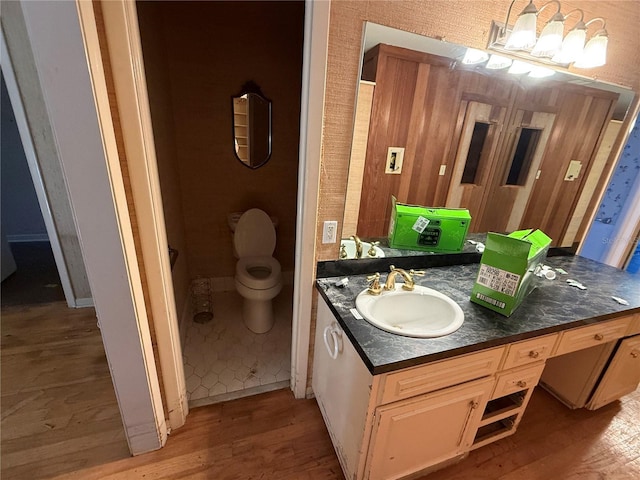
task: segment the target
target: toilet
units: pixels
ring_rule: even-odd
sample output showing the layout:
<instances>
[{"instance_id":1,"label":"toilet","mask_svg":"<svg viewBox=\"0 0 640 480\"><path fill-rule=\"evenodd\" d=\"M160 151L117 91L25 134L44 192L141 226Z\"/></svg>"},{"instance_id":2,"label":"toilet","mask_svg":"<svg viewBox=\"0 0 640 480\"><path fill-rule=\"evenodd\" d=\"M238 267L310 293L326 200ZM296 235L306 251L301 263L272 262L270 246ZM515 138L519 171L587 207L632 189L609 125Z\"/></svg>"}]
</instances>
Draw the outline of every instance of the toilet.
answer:
<instances>
[{"instance_id":1,"label":"toilet","mask_svg":"<svg viewBox=\"0 0 640 480\"><path fill-rule=\"evenodd\" d=\"M271 329L274 323L274 317L272 301L282 289L281 267L278 261L272 256L275 248L276 238L274 223L267 213L259 209L251 209L242 214L235 225L234 234L234 247L239 259L236 265L235 285L238 292L243 298L243 320L248 329L256 333L266 333Z\"/></svg>"}]
</instances>

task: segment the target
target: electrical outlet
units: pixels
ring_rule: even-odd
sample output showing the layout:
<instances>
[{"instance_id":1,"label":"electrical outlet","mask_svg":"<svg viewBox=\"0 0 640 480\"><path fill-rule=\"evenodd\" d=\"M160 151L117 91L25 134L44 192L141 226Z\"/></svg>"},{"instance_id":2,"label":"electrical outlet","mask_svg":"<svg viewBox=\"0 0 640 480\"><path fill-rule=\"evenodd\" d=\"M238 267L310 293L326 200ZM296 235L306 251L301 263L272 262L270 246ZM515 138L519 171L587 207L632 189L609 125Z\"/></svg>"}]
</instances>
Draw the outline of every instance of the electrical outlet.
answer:
<instances>
[{"instance_id":1,"label":"electrical outlet","mask_svg":"<svg viewBox=\"0 0 640 480\"><path fill-rule=\"evenodd\" d=\"M325 244L332 243L336 243L337 239L337 221L325 221L323 227L323 234L322 243Z\"/></svg>"}]
</instances>

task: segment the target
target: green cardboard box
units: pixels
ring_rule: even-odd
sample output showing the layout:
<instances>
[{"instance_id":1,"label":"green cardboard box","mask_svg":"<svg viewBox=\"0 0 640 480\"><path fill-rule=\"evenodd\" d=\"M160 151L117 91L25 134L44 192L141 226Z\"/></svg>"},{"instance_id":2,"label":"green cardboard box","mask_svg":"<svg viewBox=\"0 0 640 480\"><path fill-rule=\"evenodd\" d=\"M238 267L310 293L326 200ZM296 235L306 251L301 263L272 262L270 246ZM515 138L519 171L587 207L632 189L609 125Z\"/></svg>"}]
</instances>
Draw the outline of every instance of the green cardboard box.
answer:
<instances>
[{"instance_id":1,"label":"green cardboard box","mask_svg":"<svg viewBox=\"0 0 640 480\"><path fill-rule=\"evenodd\" d=\"M544 260L552 240L540 230L529 230L514 231L508 235L493 233L488 234L477 278L471 293L471 301L507 316L511 315L524 299L536 286L538 280L535 274L535 270L538 264Z\"/></svg>"},{"instance_id":2,"label":"green cardboard box","mask_svg":"<svg viewBox=\"0 0 640 480\"><path fill-rule=\"evenodd\" d=\"M390 247L404 249L437 252L460 252L464 244L471 219L468 209L434 208L398 203L392 195L391 213L388 236Z\"/></svg>"}]
</instances>

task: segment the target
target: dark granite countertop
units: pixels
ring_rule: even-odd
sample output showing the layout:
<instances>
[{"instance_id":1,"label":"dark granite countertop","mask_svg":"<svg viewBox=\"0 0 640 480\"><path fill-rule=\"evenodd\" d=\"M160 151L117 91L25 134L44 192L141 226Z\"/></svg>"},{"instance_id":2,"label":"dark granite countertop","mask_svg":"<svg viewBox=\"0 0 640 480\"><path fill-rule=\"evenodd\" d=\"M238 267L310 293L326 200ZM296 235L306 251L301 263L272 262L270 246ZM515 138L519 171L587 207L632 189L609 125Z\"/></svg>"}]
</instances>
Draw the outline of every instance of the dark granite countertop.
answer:
<instances>
[{"instance_id":1,"label":"dark granite countertop","mask_svg":"<svg viewBox=\"0 0 640 480\"><path fill-rule=\"evenodd\" d=\"M423 339L406 337L383 331L363 320L356 319L350 311L355 305L355 297L367 287L366 275L350 275L347 287L336 287L334 283L342 277L318 278L316 286L372 374L379 374L455 356L613 318L618 316L640 312L640 279L621 270L578 256L548 257L544 263L552 267L565 269L569 275L558 274L555 280L539 279L538 286L509 318L470 302L469 298L478 270L478 263L429 268L425 276L416 278L416 284L432 288L446 294L460 305L465 315L465 322L459 330L445 337ZM582 283L588 289L580 290L566 284L567 277ZM613 300L612 295L629 301L628 307ZM383 282L387 271L381 271Z\"/></svg>"}]
</instances>

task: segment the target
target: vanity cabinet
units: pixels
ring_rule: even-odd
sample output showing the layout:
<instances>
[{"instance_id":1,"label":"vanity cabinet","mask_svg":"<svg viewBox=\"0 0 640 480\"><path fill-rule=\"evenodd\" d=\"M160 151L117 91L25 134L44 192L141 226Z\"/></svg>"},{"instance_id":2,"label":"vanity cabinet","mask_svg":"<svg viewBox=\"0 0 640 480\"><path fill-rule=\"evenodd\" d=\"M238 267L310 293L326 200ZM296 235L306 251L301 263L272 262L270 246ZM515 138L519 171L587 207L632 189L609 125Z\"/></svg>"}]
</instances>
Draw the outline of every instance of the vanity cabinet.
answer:
<instances>
[{"instance_id":1,"label":"vanity cabinet","mask_svg":"<svg viewBox=\"0 0 640 480\"><path fill-rule=\"evenodd\" d=\"M623 317L563 331L390 372L372 375L325 301L319 298L316 325L312 387L343 470L348 480L384 480L410 478L438 469L462 459L471 451L515 433L535 388L541 380L558 376L560 382L586 393L582 405L593 410L636 389L640 378L640 315ZM603 375L602 370L585 372L581 363L555 367L555 362L598 348L617 348ZM600 380L595 390L588 386L588 376Z\"/></svg>"},{"instance_id":2,"label":"vanity cabinet","mask_svg":"<svg viewBox=\"0 0 640 480\"><path fill-rule=\"evenodd\" d=\"M402 478L464 454L470 449L494 383L494 378L485 378L420 396L378 407L375 411L367 464L368 479L375 480Z\"/></svg>"}]
</instances>

